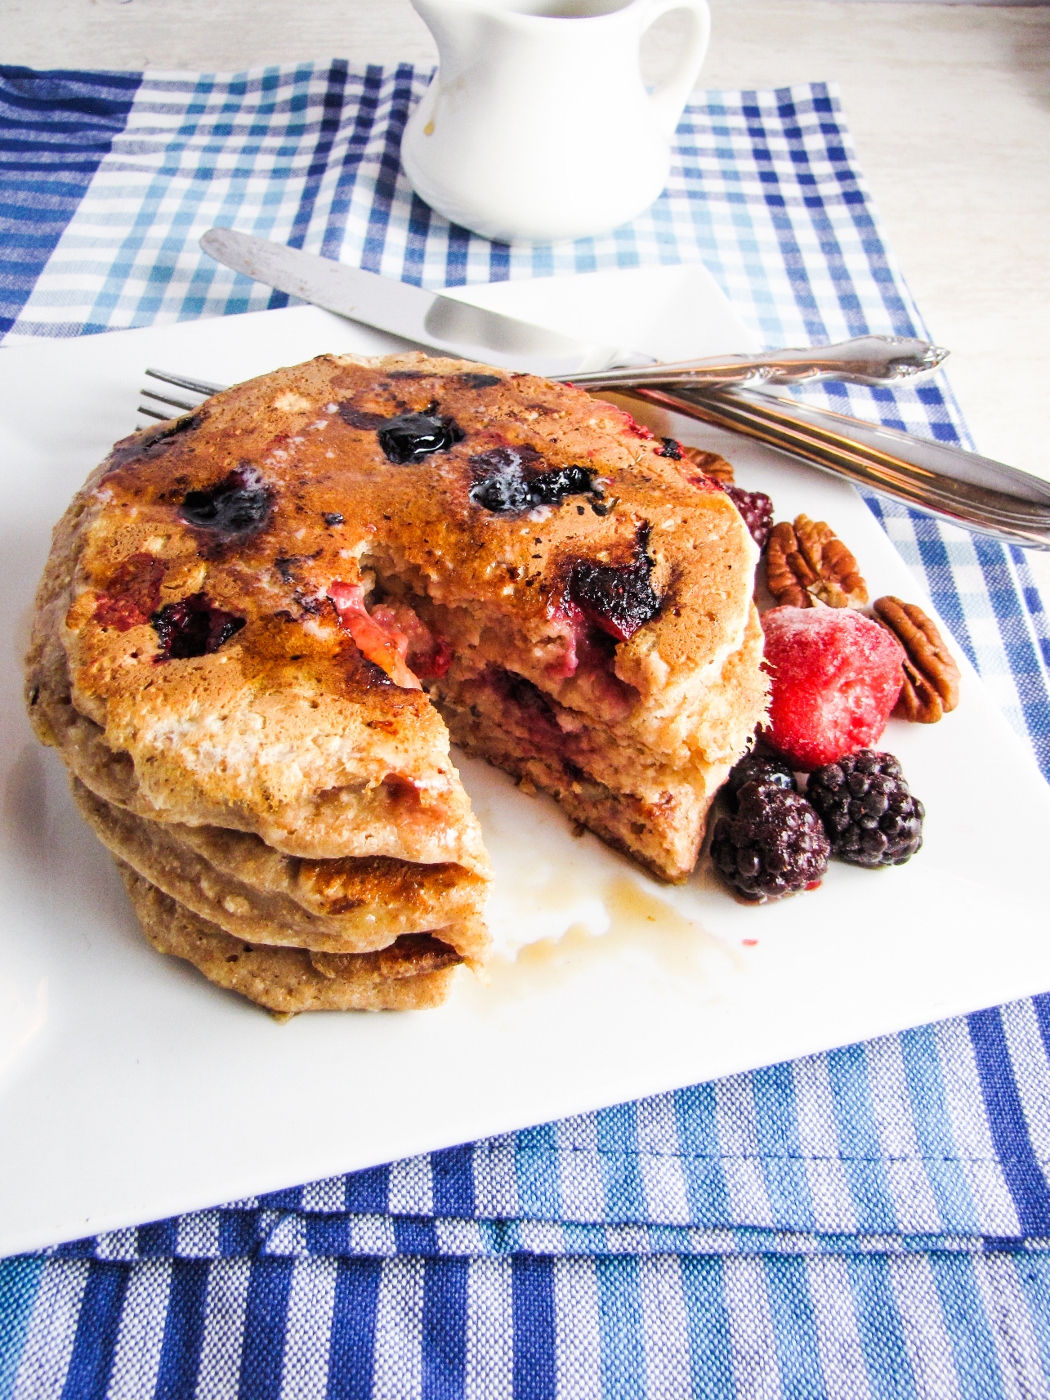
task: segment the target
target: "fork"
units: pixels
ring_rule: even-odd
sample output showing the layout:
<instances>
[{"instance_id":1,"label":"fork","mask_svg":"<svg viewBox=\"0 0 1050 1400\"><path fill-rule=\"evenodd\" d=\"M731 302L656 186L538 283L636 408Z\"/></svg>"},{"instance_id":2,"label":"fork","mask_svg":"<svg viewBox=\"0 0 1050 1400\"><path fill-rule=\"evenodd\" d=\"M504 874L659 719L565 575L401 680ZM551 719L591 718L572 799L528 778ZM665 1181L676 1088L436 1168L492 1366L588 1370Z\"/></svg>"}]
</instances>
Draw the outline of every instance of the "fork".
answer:
<instances>
[{"instance_id":1,"label":"fork","mask_svg":"<svg viewBox=\"0 0 1050 1400\"><path fill-rule=\"evenodd\" d=\"M772 394L740 389L653 388L619 381L615 387L617 393L757 440L774 450L983 535L1030 548L1050 549L1050 483L975 453ZM159 421L178 416L151 406L159 403L183 412L193 412L204 399L225 387L149 367L146 376L197 396L192 402L144 388L139 413Z\"/></svg>"},{"instance_id":2,"label":"fork","mask_svg":"<svg viewBox=\"0 0 1050 1400\"><path fill-rule=\"evenodd\" d=\"M147 387L140 389L140 397L154 403L161 403L185 412L193 412L204 399L222 391L227 386L186 378L153 368L146 368L145 376L198 395L197 401L189 402L158 393ZM136 411L155 420L167 421L181 415L159 411L148 404L140 403Z\"/></svg>"}]
</instances>

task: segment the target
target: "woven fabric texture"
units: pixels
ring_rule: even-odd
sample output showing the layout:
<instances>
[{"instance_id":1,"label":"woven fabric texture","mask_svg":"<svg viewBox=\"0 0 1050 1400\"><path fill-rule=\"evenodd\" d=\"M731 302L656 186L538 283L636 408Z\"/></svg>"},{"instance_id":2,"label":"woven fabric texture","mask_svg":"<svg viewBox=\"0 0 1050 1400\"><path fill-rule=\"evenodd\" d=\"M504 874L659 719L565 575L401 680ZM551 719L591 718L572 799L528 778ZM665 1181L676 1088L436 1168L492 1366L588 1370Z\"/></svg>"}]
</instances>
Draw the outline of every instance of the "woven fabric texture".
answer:
<instances>
[{"instance_id":1,"label":"woven fabric texture","mask_svg":"<svg viewBox=\"0 0 1050 1400\"><path fill-rule=\"evenodd\" d=\"M356 1397L985 1396L1050 1394L1050 996L499 1138L0 1262L0 1396L352 1396ZM0 72L0 329L7 344L284 305L287 299L215 265L196 246L204 229L222 223L429 287L665 262L703 261L767 345L803 344L869 331L923 331L860 177L833 89L825 85L710 95L686 109L668 190L643 217L607 236L549 247L495 245L447 224L414 197L398 167L399 134L428 77L408 68L354 70L340 61L225 75ZM1050 626L1021 554L871 497L871 507L1050 778ZM813 390L816 401L951 442L968 438L944 379L915 390Z\"/></svg>"}]
</instances>

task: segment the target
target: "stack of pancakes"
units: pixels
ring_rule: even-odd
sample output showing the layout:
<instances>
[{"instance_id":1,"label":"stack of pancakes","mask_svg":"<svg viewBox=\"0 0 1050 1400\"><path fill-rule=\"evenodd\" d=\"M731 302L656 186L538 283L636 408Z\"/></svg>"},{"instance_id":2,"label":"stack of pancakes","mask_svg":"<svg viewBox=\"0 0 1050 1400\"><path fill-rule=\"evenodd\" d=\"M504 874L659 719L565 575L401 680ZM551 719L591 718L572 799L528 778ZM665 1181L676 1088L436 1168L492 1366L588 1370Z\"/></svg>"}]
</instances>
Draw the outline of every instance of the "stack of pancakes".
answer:
<instances>
[{"instance_id":1,"label":"stack of pancakes","mask_svg":"<svg viewBox=\"0 0 1050 1400\"><path fill-rule=\"evenodd\" d=\"M480 832L449 754L449 737L552 793L569 813L666 880L684 879L695 862L710 801L765 710L760 631L751 601L756 550L730 498L622 412L564 384L410 354L377 360L328 356L219 393L193 415L125 440L91 477L59 524L37 602L26 695L37 734L63 754L80 810L115 857L146 935L158 950L190 960L209 978L275 1010L426 1007L442 1000L457 964L481 962L487 941L482 912L489 874Z\"/></svg>"}]
</instances>

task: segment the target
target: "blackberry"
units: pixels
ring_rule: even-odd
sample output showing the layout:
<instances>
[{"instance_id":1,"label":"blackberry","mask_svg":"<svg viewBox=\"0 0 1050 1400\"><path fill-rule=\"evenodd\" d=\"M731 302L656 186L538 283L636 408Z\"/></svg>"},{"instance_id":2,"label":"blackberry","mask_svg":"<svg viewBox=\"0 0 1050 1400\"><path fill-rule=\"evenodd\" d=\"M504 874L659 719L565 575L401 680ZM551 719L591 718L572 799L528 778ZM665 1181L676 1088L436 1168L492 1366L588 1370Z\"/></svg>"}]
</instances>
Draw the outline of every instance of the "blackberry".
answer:
<instances>
[{"instance_id":1,"label":"blackberry","mask_svg":"<svg viewBox=\"0 0 1050 1400\"><path fill-rule=\"evenodd\" d=\"M818 816L806 799L796 792L754 781L746 783L738 790L736 815L718 819L711 846L712 860L723 879L750 900L762 902L818 886L826 872L830 844Z\"/></svg>"},{"instance_id":2,"label":"blackberry","mask_svg":"<svg viewBox=\"0 0 1050 1400\"><path fill-rule=\"evenodd\" d=\"M759 549L764 548L772 529L774 508L770 497L762 492L747 490L730 482L724 483L722 488L735 504Z\"/></svg>"},{"instance_id":3,"label":"blackberry","mask_svg":"<svg viewBox=\"0 0 1050 1400\"><path fill-rule=\"evenodd\" d=\"M912 795L897 760L891 755L864 748L810 774L806 795L820 816L831 843L832 854L842 860L870 868L902 864L921 848L924 805Z\"/></svg>"},{"instance_id":4,"label":"blackberry","mask_svg":"<svg viewBox=\"0 0 1050 1400\"><path fill-rule=\"evenodd\" d=\"M797 788L795 776L789 764L781 759L757 753L749 753L739 760L729 774L726 784L726 795L730 805L734 805L736 796L742 787L749 783L755 782L764 787L772 787L795 792Z\"/></svg>"}]
</instances>

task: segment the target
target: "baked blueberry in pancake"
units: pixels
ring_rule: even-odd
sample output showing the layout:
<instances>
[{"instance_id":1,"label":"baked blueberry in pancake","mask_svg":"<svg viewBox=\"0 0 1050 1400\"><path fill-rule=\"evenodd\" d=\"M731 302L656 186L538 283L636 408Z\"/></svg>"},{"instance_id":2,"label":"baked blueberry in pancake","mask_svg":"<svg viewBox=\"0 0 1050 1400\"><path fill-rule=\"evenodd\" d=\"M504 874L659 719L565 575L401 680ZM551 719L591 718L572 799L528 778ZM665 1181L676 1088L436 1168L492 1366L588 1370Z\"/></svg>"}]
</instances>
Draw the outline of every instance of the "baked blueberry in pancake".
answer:
<instances>
[{"instance_id":1,"label":"baked blueberry in pancake","mask_svg":"<svg viewBox=\"0 0 1050 1400\"><path fill-rule=\"evenodd\" d=\"M218 393L191 416L123 440L91 477L59 525L37 600L26 696L38 735L63 753L85 816L134 879L136 909L154 928L167 899L178 907L183 935L162 950L189 958L209 976L277 1010L339 1005L380 1006L430 1003L451 974L422 936L441 944L441 959L480 962L488 866L479 828L450 756L449 739L551 792L568 813L666 880L685 879L695 862L710 801L765 710L760 631L751 601L756 549L731 499L696 473L690 477L630 416L565 384L416 354L374 360L330 355ZM272 950L249 977L215 976L223 937ZM333 959L374 957L372 964L339 964L354 987L319 999L303 989ZM279 949L311 969L296 1006ZM259 992L268 977L286 988L276 1000Z\"/></svg>"}]
</instances>

